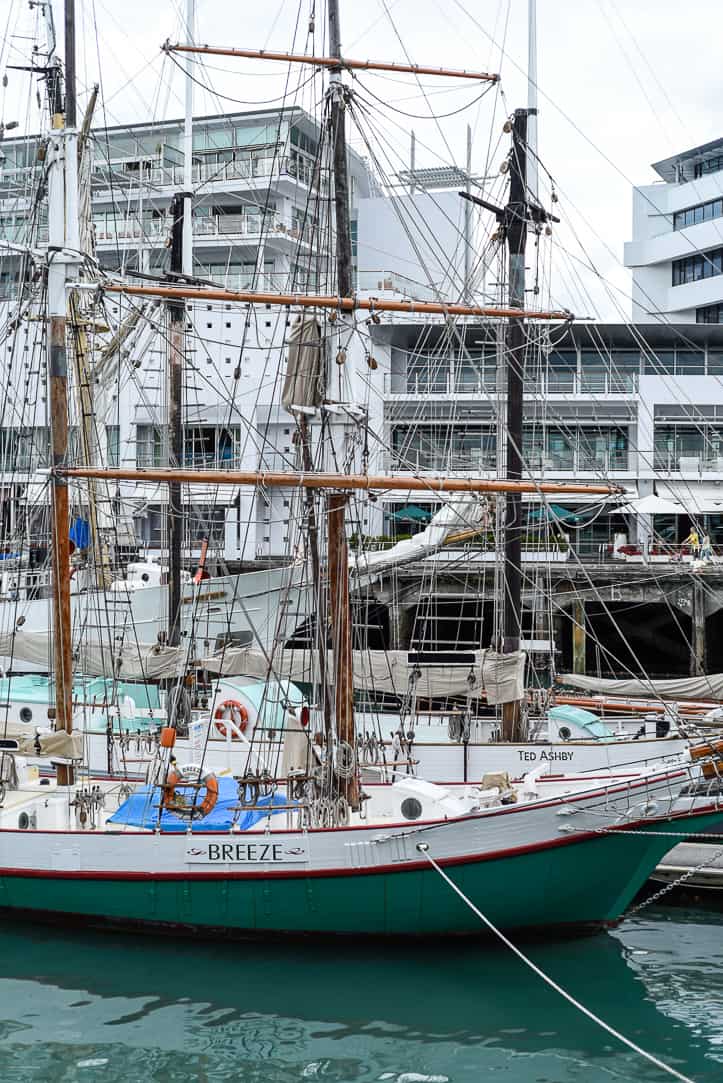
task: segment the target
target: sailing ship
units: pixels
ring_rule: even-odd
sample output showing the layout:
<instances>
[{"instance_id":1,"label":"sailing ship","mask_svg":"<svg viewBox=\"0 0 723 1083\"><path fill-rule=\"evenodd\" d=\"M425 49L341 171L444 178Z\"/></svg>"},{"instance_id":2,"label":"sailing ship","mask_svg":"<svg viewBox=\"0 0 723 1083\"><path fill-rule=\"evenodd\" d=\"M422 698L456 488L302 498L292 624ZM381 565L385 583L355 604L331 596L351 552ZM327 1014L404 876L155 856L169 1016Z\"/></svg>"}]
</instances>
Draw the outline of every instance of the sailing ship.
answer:
<instances>
[{"instance_id":1,"label":"sailing ship","mask_svg":"<svg viewBox=\"0 0 723 1083\"><path fill-rule=\"evenodd\" d=\"M168 640L159 650L178 651L180 644L180 486L193 483L282 487L303 493L310 585L317 610L312 680L317 702L296 704L291 689L275 677L274 650L268 651L264 696L275 708L273 728L282 732L278 761L226 775L208 770L202 741L199 762L178 763L178 710L169 709L148 783L139 787L79 774L75 755L58 755L55 781L39 777L7 748L6 793L0 811L0 906L8 912L231 933L477 934L479 919L439 876L440 868L451 872L460 890L483 902L490 920L506 928L603 925L615 922L675 838L712 827L721 820L716 799L696 789L699 776L686 758L632 772L600 773L596 778L556 779L529 773L518 786L488 775L479 786L445 787L413 777L376 785L363 782L355 711L346 515L350 492L384 490L503 494L505 505L505 634L498 657L520 668L520 499L525 491L545 498L571 487L523 480L518 427L523 372L518 358L525 320L566 315L525 310L521 262L528 219L545 213L528 205L524 187L525 109L514 113L512 192L505 220L510 242L511 298L506 307L431 302L403 306L450 318L457 315L509 320L508 475L497 480L447 477L416 479L310 468L311 444L306 403L296 401L301 462L299 471L188 471L179 466L178 415L172 418L174 466L142 470L68 465L68 340L72 326L76 243L74 219L77 150L73 44L74 0L65 0L66 50L65 102L52 110L56 121L49 144L50 244L55 257L48 261L48 366L52 448L53 552L53 672L57 734L72 739L74 654L71 623L69 485L78 481L146 480L169 485L170 621ZM102 282L102 291L165 299L171 306L170 355L176 366L183 348L177 305L185 300L288 306L330 317L322 376L331 353L343 370L346 316L358 309L380 314L401 304L353 296L346 168L344 68L355 64L341 56L338 3L329 3L329 57L287 58L330 69L326 154L333 165L337 287L332 295L277 295L215 289L191 281L171 284ZM517 741L525 734L518 681L503 703L503 737ZM173 247L179 252L190 199L178 198ZM220 704L229 713L218 720L228 733L236 723L234 704ZM712 743L700 757L715 770L719 749ZM170 691L173 704L184 681L183 670ZM602 483L585 490L605 496L613 487ZM395 65L395 70L426 71L415 66Z\"/></svg>"}]
</instances>

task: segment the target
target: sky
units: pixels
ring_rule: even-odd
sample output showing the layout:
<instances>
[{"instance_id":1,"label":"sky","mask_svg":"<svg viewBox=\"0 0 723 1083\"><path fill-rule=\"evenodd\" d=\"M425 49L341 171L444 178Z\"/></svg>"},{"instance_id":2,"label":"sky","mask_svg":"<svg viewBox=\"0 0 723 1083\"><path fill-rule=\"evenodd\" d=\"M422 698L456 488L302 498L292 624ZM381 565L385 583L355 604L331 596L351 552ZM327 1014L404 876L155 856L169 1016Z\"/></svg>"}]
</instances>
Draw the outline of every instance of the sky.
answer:
<instances>
[{"instance_id":1,"label":"sky","mask_svg":"<svg viewBox=\"0 0 723 1083\"><path fill-rule=\"evenodd\" d=\"M562 220L549 242L554 252L549 302L570 306L576 314L616 320L630 318L630 277L622 265L623 244L631 235L632 184L656 180L649 164L680 150L723 135L720 48L723 25L723 5L711 0L538 0L539 157L554 181L559 200L555 210ZM509 144L501 128L506 115L527 102L527 0L340 0L343 50L348 57L404 61L501 73L501 83L480 98L478 83L364 74L355 84L366 129L390 172L405 166L412 128L417 139L417 166L464 161L467 123L473 130L473 173L490 177L488 192L500 193L499 165ZM81 108L89 86L100 80L104 115L108 125L183 115L183 75L159 48L166 39L183 40L181 0L76 0L78 27L78 72ZM225 0L197 0L197 41L242 48L310 51L309 18L315 21L314 49L325 52L323 0L269 0L268 4L232 4ZM309 76L306 69L250 60L210 58L205 67L193 67L198 80L216 92L194 89L197 114L224 112L272 101ZM0 68L25 62L38 13L23 0L0 0ZM0 121L19 121L22 130L37 130L39 114L25 73L7 71L8 86L0 89ZM318 84L312 80L298 92L296 101L314 110L318 105ZM62 28L62 4L56 0L56 22ZM354 146L366 153L363 141L353 133Z\"/></svg>"}]
</instances>

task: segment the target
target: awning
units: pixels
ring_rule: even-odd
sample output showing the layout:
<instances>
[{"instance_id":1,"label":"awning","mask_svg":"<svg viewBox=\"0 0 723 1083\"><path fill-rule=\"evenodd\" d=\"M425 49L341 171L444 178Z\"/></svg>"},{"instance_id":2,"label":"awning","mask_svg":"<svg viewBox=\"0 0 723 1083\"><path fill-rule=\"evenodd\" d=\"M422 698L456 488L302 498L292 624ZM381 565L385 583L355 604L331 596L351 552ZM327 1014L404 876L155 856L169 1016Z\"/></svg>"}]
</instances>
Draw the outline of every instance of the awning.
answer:
<instances>
[{"instance_id":1,"label":"awning","mask_svg":"<svg viewBox=\"0 0 723 1083\"><path fill-rule=\"evenodd\" d=\"M392 518L398 523L416 523L427 522L431 519L432 515L430 511L415 505L409 505L393 513Z\"/></svg>"},{"instance_id":2,"label":"awning","mask_svg":"<svg viewBox=\"0 0 723 1083\"><path fill-rule=\"evenodd\" d=\"M667 498L654 494L649 494L641 499L633 502L627 505L622 509L624 513L628 514L643 515L650 515L659 514L663 515L676 514L683 514L685 510L680 503Z\"/></svg>"},{"instance_id":3,"label":"awning","mask_svg":"<svg viewBox=\"0 0 723 1083\"><path fill-rule=\"evenodd\" d=\"M579 518L577 514L555 503L549 504L542 504L529 511L528 516L528 520L532 522L539 521L545 519L549 522L563 522L576 523Z\"/></svg>"},{"instance_id":4,"label":"awning","mask_svg":"<svg viewBox=\"0 0 723 1083\"><path fill-rule=\"evenodd\" d=\"M683 482L673 483L659 483L658 488L660 496L673 501L679 506L678 514L723 514L723 484L700 484Z\"/></svg>"}]
</instances>

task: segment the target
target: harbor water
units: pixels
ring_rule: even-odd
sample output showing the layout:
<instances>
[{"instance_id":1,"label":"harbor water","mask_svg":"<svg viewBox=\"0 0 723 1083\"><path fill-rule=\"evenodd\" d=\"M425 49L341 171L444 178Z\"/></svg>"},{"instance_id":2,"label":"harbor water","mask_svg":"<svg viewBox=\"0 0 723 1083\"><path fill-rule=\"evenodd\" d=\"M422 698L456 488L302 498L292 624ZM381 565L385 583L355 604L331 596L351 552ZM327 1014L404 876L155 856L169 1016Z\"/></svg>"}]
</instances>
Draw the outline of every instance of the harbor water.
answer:
<instances>
[{"instance_id":1,"label":"harbor water","mask_svg":"<svg viewBox=\"0 0 723 1083\"><path fill-rule=\"evenodd\" d=\"M14 1083L116 1083L242 1080L251 1083L473 1083L490 1078L506 1083L609 1083L613 1080L653 1081L668 1078L581 1016L504 949L487 942L300 943L215 942L93 931L68 931L5 921L0 932L0 1079ZM699 904L651 906L610 932L578 939L534 941L523 946L531 958L565 988L628 1037L696 1081L723 1079L723 939L720 935L721 908Z\"/></svg>"}]
</instances>

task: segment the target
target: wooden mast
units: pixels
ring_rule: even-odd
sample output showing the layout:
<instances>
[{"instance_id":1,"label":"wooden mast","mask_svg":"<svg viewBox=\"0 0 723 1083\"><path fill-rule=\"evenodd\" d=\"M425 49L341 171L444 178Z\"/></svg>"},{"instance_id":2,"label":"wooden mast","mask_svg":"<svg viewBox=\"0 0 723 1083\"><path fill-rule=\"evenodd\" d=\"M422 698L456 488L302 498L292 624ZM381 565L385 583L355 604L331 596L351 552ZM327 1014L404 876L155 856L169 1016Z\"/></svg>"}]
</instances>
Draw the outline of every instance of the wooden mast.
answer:
<instances>
[{"instance_id":1,"label":"wooden mast","mask_svg":"<svg viewBox=\"0 0 723 1083\"><path fill-rule=\"evenodd\" d=\"M60 469L66 465L68 452L68 364L66 340L66 287L68 262L74 262L77 254L77 163L75 77L75 21L74 0L65 0L65 68L66 76L64 116L59 110L56 94L51 95L52 124L50 165L48 177L48 248L55 253L48 266L48 373L51 440L53 540L52 549L52 581L56 728L72 734L72 643L71 636L69 502L68 481ZM74 785L74 770L71 764L57 764L57 782L61 787ZM74 246L75 250L70 258L68 250Z\"/></svg>"},{"instance_id":2,"label":"wooden mast","mask_svg":"<svg viewBox=\"0 0 723 1083\"><path fill-rule=\"evenodd\" d=\"M505 226L508 251L508 300L511 308L523 309L525 301L525 260L528 214L526 175L527 110L517 109L513 119L509 198L505 211ZM513 654L520 650L521 634L522 594L521 562L522 558L522 508L520 491L512 489L505 497L503 614L502 649L504 654ZM518 317L509 321L506 339L507 398L506 407L506 478L510 480L522 479L523 403L526 339L524 321ZM521 701L515 700L502 705L502 740L512 741L525 740Z\"/></svg>"},{"instance_id":3,"label":"wooden mast","mask_svg":"<svg viewBox=\"0 0 723 1083\"><path fill-rule=\"evenodd\" d=\"M353 750L350 778L338 773L335 787L347 800L352 809L359 808L359 788L356 731L353 696L352 631L348 576L348 558L345 522L348 492L338 491L329 495L327 505L329 592L329 609L334 665L335 712L337 756L345 745ZM349 297L353 294L352 255L346 134L346 99L340 64L330 67L329 95L330 109L330 131L333 172L337 291L340 297ZM328 25L330 49L334 57L342 55L338 0L328 0Z\"/></svg>"},{"instance_id":4,"label":"wooden mast","mask_svg":"<svg viewBox=\"0 0 723 1083\"><path fill-rule=\"evenodd\" d=\"M185 335L184 331L185 307L181 301L175 300L168 303L168 357L167 380L168 428L168 461L171 466L180 466L183 462L183 379L185 352ZM168 616L167 643L176 647L180 642L182 549L183 527L181 482L175 480L169 485L167 527L169 558L168 583ZM170 270L172 274L183 273L183 228L186 193L177 193L172 199L172 224Z\"/></svg>"}]
</instances>

